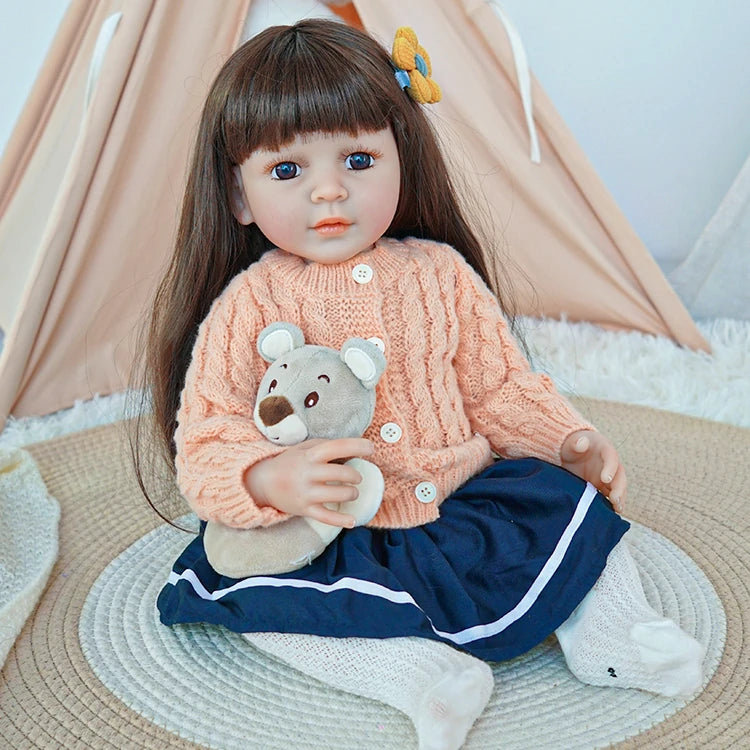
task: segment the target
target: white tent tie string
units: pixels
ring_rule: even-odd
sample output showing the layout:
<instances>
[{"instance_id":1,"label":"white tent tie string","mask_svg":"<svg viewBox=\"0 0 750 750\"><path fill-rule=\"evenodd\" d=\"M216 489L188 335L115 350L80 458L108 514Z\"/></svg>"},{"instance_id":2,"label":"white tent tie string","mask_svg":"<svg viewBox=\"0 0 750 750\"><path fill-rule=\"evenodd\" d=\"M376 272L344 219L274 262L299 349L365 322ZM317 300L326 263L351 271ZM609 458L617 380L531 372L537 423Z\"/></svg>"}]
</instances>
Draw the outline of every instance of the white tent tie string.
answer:
<instances>
[{"instance_id":1,"label":"white tent tie string","mask_svg":"<svg viewBox=\"0 0 750 750\"><path fill-rule=\"evenodd\" d=\"M88 108L98 80L107 50L116 30L123 13L119 12L107 17L103 22L96 41L88 73L84 102L84 113Z\"/></svg>"},{"instance_id":2,"label":"white tent tie string","mask_svg":"<svg viewBox=\"0 0 750 750\"><path fill-rule=\"evenodd\" d=\"M532 100L530 71L524 46L519 33L497 0L486 0L503 24L511 45L517 76L519 89L530 139L530 158L533 163L540 163L540 151L537 133L533 117L533 105Z\"/></svg>"}]
</instances>

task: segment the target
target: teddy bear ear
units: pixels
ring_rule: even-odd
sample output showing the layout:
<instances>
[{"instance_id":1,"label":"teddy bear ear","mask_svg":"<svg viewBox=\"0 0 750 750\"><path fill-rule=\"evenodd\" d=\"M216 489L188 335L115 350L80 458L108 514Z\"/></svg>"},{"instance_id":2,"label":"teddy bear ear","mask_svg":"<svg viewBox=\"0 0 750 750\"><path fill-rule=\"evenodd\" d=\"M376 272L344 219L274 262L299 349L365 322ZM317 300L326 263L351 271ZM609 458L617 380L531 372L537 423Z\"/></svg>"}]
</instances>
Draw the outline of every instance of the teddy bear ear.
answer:
<instances>
[{"instance_id":1,"label":"teddy bear ear","mask_svg":"<svg viewBox=\"0 0 750 750\"><path fill-rule=\"evenodd\" d=\"M379 380L386 367L386 360L380 349L372 342L359 338L352 338L345 342L340 354L342 360L366 388L374 388Z\"/></svg>"},{"instance_id":2,"label":"teddy bear ear","mask_svg":"<svg viewBox=\"0 0 750 750\"><path fill-rule=\"evenodd\" d=\"M272 362L289 352L304 345L304 336L301 330L293 324L282 322L276 322L263 329L258 337L257 346L258 351L265 361Z\"/></svg>"}]
</instances>

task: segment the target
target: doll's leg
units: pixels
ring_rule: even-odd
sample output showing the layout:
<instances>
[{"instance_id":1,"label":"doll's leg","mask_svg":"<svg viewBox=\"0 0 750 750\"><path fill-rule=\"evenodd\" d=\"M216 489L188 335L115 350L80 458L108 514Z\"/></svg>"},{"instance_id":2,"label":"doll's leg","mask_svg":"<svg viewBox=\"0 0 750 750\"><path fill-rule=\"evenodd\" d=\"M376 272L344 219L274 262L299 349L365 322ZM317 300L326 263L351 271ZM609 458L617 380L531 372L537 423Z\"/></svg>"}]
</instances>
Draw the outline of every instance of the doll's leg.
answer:
<instances>
[{"instance_id":1,"label":"doll's leg","mask_svg":"<svg viewBox=\"0 0 750 750\"><path fill-rule=\"evenodd\" d=\"M418 638L367 639L363 638L326 638L309 635L274 633L248 633L243 636L256 647L280 659L300 671L336 688L391 705L409 716L416 728L420 750L456 750L461 747L469 730L488 702L494 683L492 672L486 663L439 642Z\"/></svg>"},{"instance_id":2,"label":"doll's leg","mask_svg":"<svg viewBox=\"0 0 750 750\"><path fill-rule=\"evenodd\" d=\"M649 605L645 597L636 565L623 538L610 553L605 568L597 582L568 620L555 631L568 665L577 678L589 684L639 688L667 696L693 693L702 684L702 665L704 649L698 642L679 628L672 620L662 617Z\"/></svg>"}]
</instances>

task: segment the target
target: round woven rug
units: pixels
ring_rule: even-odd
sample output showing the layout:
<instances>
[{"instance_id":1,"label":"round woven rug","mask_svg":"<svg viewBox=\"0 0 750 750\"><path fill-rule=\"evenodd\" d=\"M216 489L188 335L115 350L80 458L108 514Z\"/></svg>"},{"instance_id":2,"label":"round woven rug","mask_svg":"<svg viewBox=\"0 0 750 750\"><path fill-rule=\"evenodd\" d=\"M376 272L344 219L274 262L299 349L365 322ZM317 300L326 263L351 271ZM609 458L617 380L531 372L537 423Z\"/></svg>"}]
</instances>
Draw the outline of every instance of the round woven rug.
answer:
<instances>
[{"instance_id":1,"label":"round woven rug","mask_svg":"<svg viewBox=\"0 0 750 750\"><path fill-rule=\"evenodd\" d=\"M83 651L97 677L125 704L170 731L210 747L226 750L246 748L249 736L269 750L294 748L410 747L396 711L370 702L353 703L350 696L308 678L257 651L239 636L222 628L194 625L169 628L160 625L154 603L173 561L187 542L184 533L164 525L146 535L117 557L96 581L83 608L79 631ZM485 713L467 740L465 748L495 748L498 736L507 750L607 747L657 723L686 705L689 699L667 699L640 691L586 686L572 676L553 637L518 659L493 665L497 685ZM704 667L707 681L718 666L725 635L725 618L721 603L707 578L685 553L659 534L638 524L626 535L643 575L647 597L654 608L675 620L708 649ZM355 726L339 720L355 709L360 716Z\"/></svg>"},{"instance_id":2,"label":"round woven rug","mask_svg":"<svg viewBox=\"0 0 750 750\"><path fill-rule=\"evenodd\" d=\"M209 718L219 705L223 716L235 716L226 696L257 690L257 701L244 718L244 747L326 748L335 747L366 747L400 750L416 745L409 719L384 705L323 689L320 684L246 646L244 641L223 631L199 634L200 628L153 631L153 599L147 592L162 585L176 550L189 539L186 534L168 551L170 529L148 536L161 523L140 495L132 473L122 425L110 425L28 447L51 494L61 507L59 555L44 594L9 653L0 675L0 748L192 748L219 745L232 731L226 720L216 727ZM750 430L617 403L578 400L577 407L615 441L629 470L630 492L627 516L648 529L637 528L636 545L648 595L654 600L676 583L659 578L686 565L676 580L699 590L666 598L658 606L684 608L677 618L692 633L705 625L719 639L721 610L694 577L694 562L718 596L726 617L726 638L719 665L704 690L691 701L651 727L614 745L618 749L680 750L745 747L750 733L750 589L750 532L748 498L750 483ZM497 686L490 705L471 733L469 748L505 748L508 730L493 712L510 717L537 693L556 691L550 671L559 655L553 638L519 660L496 666ZM652 705L662 700L636 691L601 689L589 698L582 685L574 698L577 707L564 715L578 725L577 748L595 747L595 740L586 737L584 723L599 727L623 698L631 695ZM95 583L119 555L136 553L143 544L143 580L136 566L117 592L95 595ZM132 660L120 675L120 686L103 682L89 663L96 651L117 663L127 653ZM526 747L540 747L565 727L551 701L544 721L534 721L540 735L531 738ZM166 653L172 653L180 672L159 672ZM654 548L661 555L673 555L666 567L650 565ZM521 674L524 660L534 660L523 678L510 685L506 674ZM658 533L652 546L641 552L649 529ZM90 614L112 612L106 627ZM126 606L138 615L126 627L124 613ZM227 657L239 653L228 672ZM222 688L208 695L204 684ZM148 549L169 559L153 560Z\"/></svg>"}]
</instances>

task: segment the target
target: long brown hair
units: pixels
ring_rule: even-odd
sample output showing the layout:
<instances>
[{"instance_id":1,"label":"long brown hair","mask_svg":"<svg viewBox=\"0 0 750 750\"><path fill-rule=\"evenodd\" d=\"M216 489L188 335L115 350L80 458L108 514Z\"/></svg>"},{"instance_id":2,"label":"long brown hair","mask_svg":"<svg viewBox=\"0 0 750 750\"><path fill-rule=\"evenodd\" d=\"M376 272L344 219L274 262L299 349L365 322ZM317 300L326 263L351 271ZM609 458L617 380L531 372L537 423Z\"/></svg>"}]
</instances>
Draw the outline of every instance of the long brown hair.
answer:
<instances>
[{"instance_id":1,"label":"long brown hair","mask_svg":"<svg viewBox=\"0 0 750 750\"><path fill-rule=\"evenodd\" d=\"M461 253L486 282L490 282L480 242L462 212L438 143L423 108L398 86L388 53L369 35L340 23L322 20L304 20L294 25L268 28L241 46L225 63L212 86L204 106L183 201L181 217L170 265L154 299L145 349L145 383L150 390L157 434L163 456L172 466L175 450L173 439L180 396L198 327L229 280L258 259L271 246L255 225L243 226L233 218L228 200L232 166L242 163L256 148L276 149L303 133L376 131L390 125L395 138L402 168L399 203L387 235L397 238L412 236L446 242ZM498 294L499 303L509 315L508 300ZM136 445L136 469L142 481Z\"/></svg>"}]
</instances>

